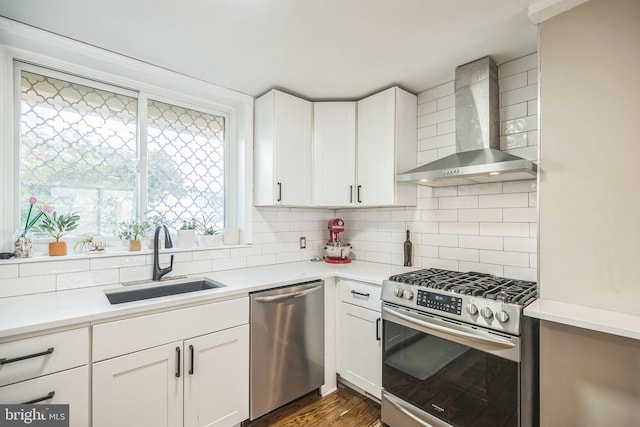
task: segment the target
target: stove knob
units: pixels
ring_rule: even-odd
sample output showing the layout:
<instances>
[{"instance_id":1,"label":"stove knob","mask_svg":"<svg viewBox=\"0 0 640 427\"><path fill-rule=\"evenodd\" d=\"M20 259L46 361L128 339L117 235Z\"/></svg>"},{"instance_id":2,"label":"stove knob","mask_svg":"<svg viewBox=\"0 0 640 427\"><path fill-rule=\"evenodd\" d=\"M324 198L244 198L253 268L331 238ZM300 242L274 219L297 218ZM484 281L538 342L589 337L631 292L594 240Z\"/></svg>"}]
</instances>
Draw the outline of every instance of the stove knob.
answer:
<instances>
[{"instance_id":1,"label":"stove knob","mask_svg":"<svg viewBox=\"0 0 640 427\"><path fill-rule=\"evenodd\" d=\"M472 303L466 305L466 310L468 314L473 315L477 314L478 313L478 309L476 305Z\"/></svg>"},{"instance_id":2,"label":"stove knob","mask_svg":"<svg viewBox=\"0 0 640 427\"><path fill-rule=\"evenodd\" d=\"M413 298L413 292L410 290L405 290L404 293L404 298L408 300L414 299Z\"/></svg>"},{"instance_id":3,"label":"stove knob","mask_svg":"<svg viewBox=\"0 0 640 427\"><path fill-rule=\"evenodd\" d=\"M502 310L501 310L495 314L496 318L500 323L504 323L508 321L509 319L509 317L508 313Z\"/></svg>"},{"instance_id":4,"label":"stove knob","mask_svg":"<svg viewBox=\"0 0 640 427\"><path fill-rule=\"evenodd\" d=\"M490 307L485 307L480 310L480 312L481 316L486 319L488 320L492 318L493 314L492 309L491 311Z\"/></svg>"},{"instance_id":5,"label":"stove knob","mask_svg":"<svg viewBox=\"0 0 640 427\"><path fill-rule=\"evenodd\" d=\"M397 297L402 298L404 294L404 291L400 288L396 288L394 291L394 295Z\"/></svg>"}]
</instances>

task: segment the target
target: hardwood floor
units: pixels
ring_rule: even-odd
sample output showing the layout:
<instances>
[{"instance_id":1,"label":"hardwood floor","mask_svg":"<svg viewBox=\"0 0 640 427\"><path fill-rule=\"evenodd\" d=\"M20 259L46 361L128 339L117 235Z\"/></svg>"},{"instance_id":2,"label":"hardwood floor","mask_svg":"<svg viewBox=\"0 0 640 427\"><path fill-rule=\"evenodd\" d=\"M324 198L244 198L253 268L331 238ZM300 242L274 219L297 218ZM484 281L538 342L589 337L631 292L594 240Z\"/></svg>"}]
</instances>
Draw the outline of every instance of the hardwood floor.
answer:
<instances>
[{"instance_id":1,"label":"hardwood floor","mask_svg":"<svg viewBox=\"0 0 640 427\"><path fill-rule=\"evenodd\" d=\"M316 391L308 394L252 422L245 423L243 427L266 427L271 426L294 427L324 427L328 426L339 427L383 427L380 418L380 405L368 398L340 384L337 391L323 398Z\"/></svg>"}]
</instances>

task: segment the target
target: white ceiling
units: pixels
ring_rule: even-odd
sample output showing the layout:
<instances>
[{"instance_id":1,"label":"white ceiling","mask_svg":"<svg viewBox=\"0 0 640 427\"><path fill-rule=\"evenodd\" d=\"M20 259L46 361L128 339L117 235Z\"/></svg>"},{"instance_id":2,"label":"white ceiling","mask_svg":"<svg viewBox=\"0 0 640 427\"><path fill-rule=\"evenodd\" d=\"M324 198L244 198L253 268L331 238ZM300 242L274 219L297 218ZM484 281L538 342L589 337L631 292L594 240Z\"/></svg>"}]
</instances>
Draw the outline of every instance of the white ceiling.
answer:
<instances>
[{"instance_id":1,"label":"white ceiling","mask_svg":"<svg viewBox=\"0 0 640 427\"><path fill-rule=\"evenodd\" d=\"M313 100L356 99L396 84L415 93L452 80L455 67L490 54L498 64L535 52L537 48L537 27L528 19L529 0L110 0L101 2L82 0L0 0L0 15L8 18L257 97L274 86Z\"/></svg>"}]
</instances>

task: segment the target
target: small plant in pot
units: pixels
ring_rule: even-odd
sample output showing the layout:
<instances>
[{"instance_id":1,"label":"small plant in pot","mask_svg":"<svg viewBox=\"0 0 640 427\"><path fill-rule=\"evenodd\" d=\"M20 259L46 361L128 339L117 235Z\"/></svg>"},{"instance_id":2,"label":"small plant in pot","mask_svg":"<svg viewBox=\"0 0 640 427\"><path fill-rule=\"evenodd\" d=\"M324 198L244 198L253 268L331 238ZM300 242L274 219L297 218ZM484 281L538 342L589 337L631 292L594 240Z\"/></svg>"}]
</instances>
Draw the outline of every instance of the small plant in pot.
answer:
<instances>
[{"instance_id":1,"label":"small plant in pot","mask_svg":"<svg viewBox=\"0 0 640 427\"><path fill-rule=\"evenodd\" d=\"M194 245L196 226L196 221L193 217L190 221L183 220L182 224L178 231L178 243L179 247L186 248L192 248Z\"/></svg>"},{"instance_id":2,"label":"small plant in pot","mask_svg":"<svg viewBox=\"0 0 640 427\"><path fill-rule=\"evenodd\" d=\"M120 225L120 230L118 233L118 238L130 241L129 242L129 251L141 251L141 243L140 239L145 237L151 226L148 222L140 220L133 220L129 222L122 222Z\"/></svg>"},{"instance_id":3,"label":"small plant in pot","mask_svg":"<svg viewBox=\"0 0 640 427\"><path fill-rule=\"evenodd\" d=\"M67 255L67 243L59 241L63 235L78 228L78 223L80 218L77 213L70 213L66 215L63 214L59 215L54 210L50 215L45 213L40 223L37 227L38 230L55 239L55 242L49 243L49 256L62 256Z\"/></svg>"},{"instance_id":4,"label":"small plant in pot","mask_svg":"<svg viewBox=\"0 0 640 427\"><path fill-rule=\"evenodd\" d=\"M156 214L149 216L149 212L146 212L147 218L150 225L151 235L152 236L149 240L149 249L154 249L154 240L153 235L157 227L164 224L169 224L169 222L164 216L160 214ZM163 233L160 232L158 241L159 243L159 249L162 249L164 246L164 240Z\"/></svg>"},{"instance_id":5,"label":"small plant in pot","mask_svg":"<svg viewBox=\"0 0 640 427\"><path fill-rule=\"evenodd\" d=\"M202 247L209 247L214 246L215 242L215 236L221 232L215 228L213 224L213 216L203 216L202 220L198 220L196 224L196 229L199 234L199 245Z\"/></svg>"}]
</instances>

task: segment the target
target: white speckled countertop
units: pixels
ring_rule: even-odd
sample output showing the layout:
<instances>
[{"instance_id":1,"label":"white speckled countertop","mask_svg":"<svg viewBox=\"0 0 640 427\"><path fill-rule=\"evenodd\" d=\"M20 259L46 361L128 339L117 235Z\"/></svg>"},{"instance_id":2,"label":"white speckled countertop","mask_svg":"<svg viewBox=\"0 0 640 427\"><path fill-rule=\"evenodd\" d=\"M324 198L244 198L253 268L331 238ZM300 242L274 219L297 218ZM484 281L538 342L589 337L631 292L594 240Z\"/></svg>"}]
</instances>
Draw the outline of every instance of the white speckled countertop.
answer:
<instances>
[{"instance_id":1,"label":"white speckled countertop","mask_svg":"<svg viewBox=\"0 0 640 427\"><path fill-rule=\"evenodd\" d=\"M559 302L550 300L538 299L524 309L524 314L528 316L540 319L591 330L633 339L640 340L640 316L631 314L621 313L578 305Z\"/></svg>"},{"instance_id":2,"label":"white speckled countertop","mask_svg":"<svg viewBox=\"0 0 640 427\"><path fill-rule=\"evenodd\" d=\"M203 275L225 285L221 288L156 298L121 304L111 305L104 294L104 290L125 289L123 285L111 285L5 298L0 299L0 339L55 328L86 324L122 316L127 316L174 308L189 304L195 304L245 296L250 292L301 282L332 277L357 280L378 285L391 275L414 269L397 266L359 261L355 261L349 264L338 265L321 262L302 261L298 262L217 272Z\"/></svg>"}]
</instances>

